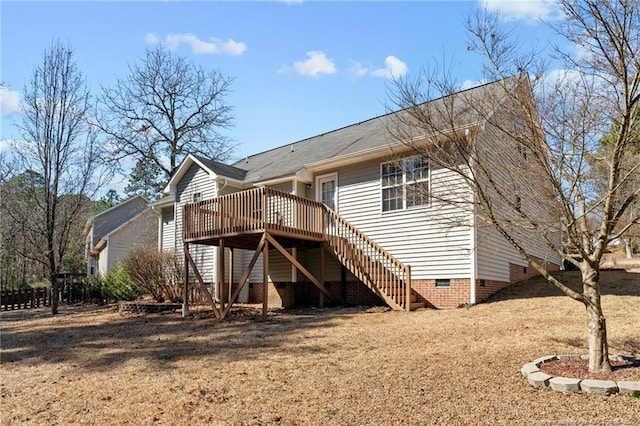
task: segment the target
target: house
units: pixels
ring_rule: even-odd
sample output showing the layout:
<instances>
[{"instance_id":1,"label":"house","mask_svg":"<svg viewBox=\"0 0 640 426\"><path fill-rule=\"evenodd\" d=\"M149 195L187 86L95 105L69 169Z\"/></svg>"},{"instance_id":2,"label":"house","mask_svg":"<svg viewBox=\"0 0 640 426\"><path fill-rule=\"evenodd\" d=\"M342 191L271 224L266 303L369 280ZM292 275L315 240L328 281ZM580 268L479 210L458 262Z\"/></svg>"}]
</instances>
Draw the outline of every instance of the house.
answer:
<instances>
[{"instance_id":1,"label":"house","mask_svg":"<svg viewBox=\"0 0 640 426\"><path fill-rule=\"evenodd\" d=\"M85 246L85 256L87 260L87 276L105 275L119 262L125 260L129 251L133 247L155 247L157 240L156 212L151 209L148 201L140 196L136 196L97 214L89 218L84 228Z\"/></svg>"},{"instance_id":2,"label":"house","mask_svg":"<svg viewBox=\"0 0 640 426\"><path fill-rule=\"evenodd\" d=\"M480 302L497 290L537 273L499 234L489 228L479 226L473 211L442 204L433 194L461 187L458 176L432 163L389 135L390 123L402 111L375 118L250 156L229 166L195 155L187 155L164 190L168 195L154 206L160 211L159 247L176 252L195 276L191 280L204 286L213 285L215 298L222 302L218 314L225 316L224 303L232 293L241 295L240 301L262 302L265 307L271 302L287 306L303 303L387 304L395 309L409 310L424 306L445 308ZM502 151L520 155L507 138L501 138L489 122L470 112L455 132L479 147L500 146ZM540 237L533 233L527 236L534 256L549 269L559 269L560 258L543 244ZM504 90L505 84L491 83L464 91L472 98ZM527 97L528 80L513 78L508 83ZM495 114L502 113L498 103ZM465 219L454 223L450 218Z\"/></svg>"}]
</instances>

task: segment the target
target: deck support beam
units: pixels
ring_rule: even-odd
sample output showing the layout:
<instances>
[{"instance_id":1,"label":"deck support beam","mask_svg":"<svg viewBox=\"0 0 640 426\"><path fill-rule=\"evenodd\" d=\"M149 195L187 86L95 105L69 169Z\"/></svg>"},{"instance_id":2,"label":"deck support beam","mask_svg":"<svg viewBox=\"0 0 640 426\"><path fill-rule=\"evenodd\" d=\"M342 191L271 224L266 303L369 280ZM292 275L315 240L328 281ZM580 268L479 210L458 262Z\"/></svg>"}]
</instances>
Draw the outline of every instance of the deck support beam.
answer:
<instances>
[{"instance_id":1,"label":"deck support beam","mask_svg":"<svg viewBox=\"0 0 640 426\"><path fill-rule=\"evenodd\" d=\"M263 255L263 296L262 319L265 322L267 318L268 306L268 289L269 267L269 236L265 232L264 236Z\"/></svg>"},{"instance_id":2,"label":"deck support beam","mask_svg":"<svg viewBox=\"0 0 640 426\"><path fill-rule=\"evenodd\" d=\"M189 293L188 285L189 283L189 265L187 256L188 250L188 245L186 242L183 246L184 260L183 283L183 297L182 314L182 318L184 318L188 315L189 311L188 303Z\"/></svg>"},{"instance_id":3,"label":"deck support beam","mask_svg":"<svg viewBox=\"0 0 640 426\"><path fill-rule=\"evenodd\" d=\"M300 263L277 242L272 236L267 233L266 235L267 241L273 245L281 254L301 272L323 293L331 300L331 295L317 279Z\"/></svg>"},{"instance_id":4,"label":"deck support beam","mask_svg":"<svg viewBox=\"0 0 640 426\"><path fill-rule=\"evenodd\" d=\"M222 318L225 318L229 311L233 303L234 303L242 289L248 281L251 273L256 264L260 254L262 253L263 249L266 239L264 234L256 249L247 269L244 273L239 283L238 287L233 294L230 302L222 313Z\"/></svg>"},{"instance_id":5,"label":"deck support beam","mask_svg":"<svg viewBox=\"0 0 640 426\"><path fill-rule=\"evenodd\" d=\"M220 239L218 249L217 282L216 291L217 289L217 298L220 302L220 309L223 311L225 308L224 292L225 284L225 243L224 239Z\"/></svg>"},{"instance_id":6,"label":"deck support beam","mask_svg":"<svg viewBox=\"0 0 640 426\"><path fill-rule=\"evenodd\" d=\"M196 266L192 258L188 249L188 244L185 244L185 256L192 268L196 277L197 282L206 295L213 309L215 315L217 319L221 319L221 313L217 306L216 307L215 301L209 291L206 287L203 280L201 275Z\"/></svg>"},{"instance_id":7,"label":"deck support beam","mask_svg":"<svg viewBox=\"0 0 640 426\"><path fill-rule=\"evenodd\" d=\"M322 244L320 247L320 280L319 280L322 287L324 288L324 282L325 278L324 278L325 252L324 247ZM324 308L325 306L325 294L322 292L320 292L319 297L319 304L320 308Z\"/></svg>"}]
</instances>

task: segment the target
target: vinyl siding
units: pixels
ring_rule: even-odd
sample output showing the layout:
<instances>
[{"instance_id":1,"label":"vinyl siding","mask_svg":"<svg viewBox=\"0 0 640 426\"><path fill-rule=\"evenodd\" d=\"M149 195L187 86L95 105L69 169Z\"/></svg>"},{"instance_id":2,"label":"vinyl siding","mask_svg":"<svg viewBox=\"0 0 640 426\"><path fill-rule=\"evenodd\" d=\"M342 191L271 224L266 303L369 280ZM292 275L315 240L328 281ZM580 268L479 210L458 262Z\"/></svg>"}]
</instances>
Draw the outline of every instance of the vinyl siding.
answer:
<instances>
[{"instance_id":1,"label":"vinyl siding","mask_svg":"<svg viewBox=\"0 0 640 426\"><path fill-rule=\"evenodd\" d=\"M162 233L161 238L161 249L167 251L176 251L175 218L175 209L173 205L162 209L161 224Z\"/></svg>"},{"instance_id":2,"label":"vinyl siding","mask_svg":"<svg viewBox=\"0 0 640 426\"><path fill-rule=\"evenodd\" d=\"M176 252L181 260L183 256L182 231L182 223L183 208L185 204L193 202L193 194L200 192L202 200L212 198L216 196L216 183L211 176L197 165L193 164L178 184L176 190L175 232ZM218 247L193 244L189 247L191 256L196 264L203 279L207 283L216 281L215 254Z\"/></svg>"},{"instance_id":3,"label":"vinyl siding","mask_svg":"<svg viewBox=\"0 0 640 426\"><path fill-rule=\"evenodd\" d=\"M464 222L468 223L469 216L452 207L432 201L430 205L390 212L382 212L381 198L380 166L384 159L354 165L338 170L338 196L339 214L404 263L412 266L412 279L459 278L470 276L470 227L454 224L449 218L462 216ZM448 190L457 183L450 172L441 169L431 171L431 191Z\"/></svg>"},{"instance_id":4,"label":"vinyl siding","mask_svg":"<svg viewBox=\"0 0 640 426\"><path fill-rule=\"evenodd\" d=\"M148 203L142 198L136 197L121 204L103 212L93 217L92 247L94 246L106 235L134 217L144 210L148 208Z\"/></svg>"},{"instance_id":5,"label":"vinyl siding","mask_svg":"<svg viewBox=\"0 0 640 426\"><path fill-rule=\"evenodd\" d=\"M107 248L104 248L100 253L98 257L96 274L99 275L104 276L108 271L108 252Z\"/></svg>"},{"instance_id":6,"label":"vinyl siding","mask_svg":"<svg viewBox=\"0 0 640 426\"><path fill-rule=\"evenodd\" d=\"M509 114L499 110L478 137L478 158L486 164L490 161L492 179L497 182L502 192L521 199L521 210L541 223L547 222L556 228L560 221L552 217L550 213L552 199L544 199L544 192L541 187L541 178L534 170L535 162L526 160L518 150L516 142L492 123L500 123L501 128L509 128ZM509 263L527 267L527 263L511 244L479 215L476 220L477 224L477 278L500 281L510 281ZM515 222L519 221L512 209L497 197L492 197L494 210L512 237L530 254L557 264L561 263L559 256L550 249L539 234L540 231L525 231L522 226L508 224L509 221ZM559 242L559 229L548 234L550 239Z\"/></svg>"},{"instance_id":7,"label":"vinyl siding","mask_svg":"<svg viewBox=\"0 0 640 426\"><path fill-rule=\"evenodd\" d=\"M127 257L130 249L138 247L145 247L150 248L154 247L157 242L157 216L150 210L139 215L108 236L108 245L105 249L108 253L108 260L107 271L111 270L120 262L124 261Z\"/></svg>"}]
</instances>

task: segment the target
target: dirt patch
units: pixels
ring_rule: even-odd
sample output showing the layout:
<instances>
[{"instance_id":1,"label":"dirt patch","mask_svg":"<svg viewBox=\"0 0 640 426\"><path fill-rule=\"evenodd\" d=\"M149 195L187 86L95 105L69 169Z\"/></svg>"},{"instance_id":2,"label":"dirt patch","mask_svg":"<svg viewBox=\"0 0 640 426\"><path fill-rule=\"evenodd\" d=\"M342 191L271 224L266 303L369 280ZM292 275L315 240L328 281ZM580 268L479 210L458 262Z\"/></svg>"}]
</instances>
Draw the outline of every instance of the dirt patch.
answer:
<instances>
[{"instance_id":1,"label":"dirt patch","mask_svg":"<svg viewBox=\"0 0 640 426\"><path fill-rule=\"evenodd\" d=\"M611 361L612 373L593 373L589 371L587 360L557 360L541 364L539 370L552 376L558 376L571 378L586 379L621 381L636 381L640 382L640 364L624 361Z\"/></svg>"},{"instance_id":2,"label":"dirt patch","mask_svg":"<svg viewBox=\"0 0 640 426\"><path fill-rule=\"evenodd\" d=\"M545 354L587 353L585 314L582 305L566 297L544 292L540 283L533 281L516 286L490 302L465 309L404 312L369 310L365 307L271 311L267 322L261 322L259 309L246 305L235 311L228 321L217 322L206 308L193 311L194 316L182 320L180 313L122 314L109 309L61 307L61 315L52 318L43 310L1 312L0 383L0 425L91 424L171 425L180 424L243 425L382 425L403 424L428 425L637 424L640 400L621 395L602 397L558 393L531 387L520 375L521 366ZM604 271L603 300L611 352L640 355L638 275L618 275L612 280Z\"/></svg>"}]
</instances>

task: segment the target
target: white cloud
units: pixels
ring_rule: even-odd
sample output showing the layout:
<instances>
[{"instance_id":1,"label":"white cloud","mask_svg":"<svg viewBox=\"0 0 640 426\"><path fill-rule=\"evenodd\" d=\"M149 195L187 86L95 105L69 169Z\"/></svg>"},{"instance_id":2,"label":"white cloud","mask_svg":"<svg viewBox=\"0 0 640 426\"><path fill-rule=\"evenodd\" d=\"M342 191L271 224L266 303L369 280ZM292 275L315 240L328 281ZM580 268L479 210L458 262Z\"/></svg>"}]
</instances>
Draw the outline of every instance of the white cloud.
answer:
<instances>
[{"instance_id":1,"label":"white cloud","mask_svg":"<svg viewBox=\"0 0 640 426\"><path fill-rule=\"evenodd\" d=\"M156 44L164 41L170 50L177 50L181 44L185 44L191 47L192 52L196 54L227 54L233 56L238 56L243 54L247 49L247 45L242 42L237 42L231 38L225 42L215 38L211 38L207 41L200 39L192 33L168 34L163 39L154 33L148 33L145 37L145 41L150 44Z\"/></svg>"},{"instance_id":2,"label":"white cloud","mask_svg":"<svg viewBox=\"0 0 640 426\"><path fill-rule=\"evenodd\" d=\"M149 33L145 35L145 42L149 44L156 44L160 43L161 40L157 34L153 33Z\"/></svg>"},{"instance_id":3,"label":"white cloud","mask_svg":"<svg viewBox=\"0 0 640 426\"><path fill-rule=\"evenodd\" d=\"M383 68L376 69L370 72L371 76L385 78L389 79L402 77L404 75L408 72L408 68L407 64L402 61L394 56L390 55L385 58L385 67Z\"/></svg>"},{"instance_id":4,"label":"white cloud","mask_svg":"<svg viewBox=\"0 0 640 426\"><path fill-rule=\"evenodd\" d=\"M368 69L358 62L354 62L352 66L349 69L350 74L355 77L362 77L368 74Z\"/></svg>"},{"instance_id":5,"label":"white cloud","mask_svg":"<svg viewBox=\"0 0 640 426\"><path fill-rule=\"evenodd\" d=\"M533 23L541 19L548 20L554 20L562 18L562 14L558 7L556 0L479 0L482 6L488 10L500 13L505 20L522 20L529 23Z\"/></svg>"},{"instance_id":6,"label":"white cloud","mask_svg":"<svg viewBox=\"0 0 640 426\"><path fill-rule=\"evenodd\" d=\"M306 54L310 58L304 61L298 61L294 63L293 67L296 72L302 75L311 76L315 77L319 74L334 74L337 70L333 61L327 57L325 53L321 51L310 51Z\"/></svg>"},{"instance_id":7,"label":"white cloud","mask_svg":"<svg viewBox=\"0 0 640 426\"><path fill-rule=\"evenodd\" d=\"M12 113L21 112L21 104L20 100L21 96L19 92L12 90L5 86L0 86L0 115L7 115Z\"/></svg>"}]
</instances>

